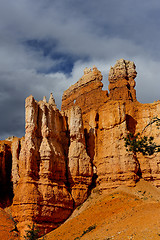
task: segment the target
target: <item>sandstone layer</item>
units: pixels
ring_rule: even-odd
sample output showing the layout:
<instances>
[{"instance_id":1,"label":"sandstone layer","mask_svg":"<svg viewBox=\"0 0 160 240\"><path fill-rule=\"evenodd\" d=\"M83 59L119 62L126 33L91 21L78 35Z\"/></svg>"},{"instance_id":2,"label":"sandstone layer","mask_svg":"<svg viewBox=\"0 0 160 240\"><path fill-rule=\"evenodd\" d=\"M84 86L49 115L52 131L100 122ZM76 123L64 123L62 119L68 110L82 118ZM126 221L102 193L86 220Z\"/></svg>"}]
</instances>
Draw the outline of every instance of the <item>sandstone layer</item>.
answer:
<instances>
[{"instance_id":1,"label":"sandstone layer","mask_svg":"<svg viewBox=\"0 0 160 240\"><path fill-rule=\"evenodd\" d=\"M83 115L83 112L97 108L97 106L102 105L108 98L108 91L102 91L103 83L101 82L103 77L100 71L94 66L93 67L93 71L90 67L90 69L85 69L84 71L84 75L80 78L78 82L73 85L67 90L63 93L62 100L62 110L68 110L71 106L78 105L81 109Z\"/></svg>"},{"instance_id":2,"label":"sandstone layer","mask_svg":"<svg viewBox=\"0 0 160 240\"><path fill-rule=\"evenodd\" d=\"M120 58L116 63L114 67L111 67L109 74L109 87L110 93L102 90L102 87L95 90L96 86L96 80L91 82L95 87L91 95L97 91L102 98L99 98L100 101L96 101L96 95L93 101L91 98L91 105L89 100L83 105L83 101L77 102L78 98L88 99L88 93L86 92L90 92L89 81L88 81L84 92L84 85L73 85L68 90L70 94L66 95L62 98L62 110L69 106L65 104L74 99L74 106L80 106L81 108L85 132L87 151L92 161L94 169L94 173L97 174L97 184L99 184L103 190L115 188L122 184L130 186L134 185L138 179L143 178L152 182L155 186L159 187L159 179L160 175L159 164L160 153L157 153L152 156L147 157L137 153L137 156L127 152L124 145L124 138L129 131L135 134L139 132L141 133L146 125L156 116L160 116L160 100L151 104L142 104L137 101L135 89L135 78L137 74L134 63ZM153 136L156 143L160 143L160 133L155 123L150 126L148 126L143 134L149 136ZM85 73L84 76L78 81L83 83L83 78L93 74L95 70ZM79 96L78 93L83 91L83 95Z\"/></svg>"},{"instance_id":3,"label":"sandstone layer","mask_svg":"<svg viewBox=\"0 0 160 240\"><path fill-rule=\"evenodd\" d=\"M86 148L84 132L81 109L80 108L76 106L77 107L71 107L71 109L68 114L68 121L70 132L70 143L68 155L68 173L69 181L71 188L71 193L74 200L76 206L81 204L82 203L87 199L88 195L88 186L90 186L92 182L92 174L93 176L92 166L90 158L87 153Z\"/></svg>"},{"instance_id":4,"label":"sandstone layer","mask_svg":"<svg viewBox=\"0 0 160 240\"><path fill-rule=\"evenodd\" d=\"M56 107L52 94L48 104L45 97L43 101L38 102L31 96L26 99L26 131L25 138L21 139L22 140L16 139L12 142L12 153L13 161L12 178L14 186L14 196L12 208L14 220L18 222L17 228L21 231L21 236L25 235L25 231L28 225L36 224L43 234L58 226L69 217L75 207L83 202L88 196L88 187L92 181L92 170L89 156L87 154L85 147L84 131L81 112L79 108L72 109L68 112L69 126L66 120L66 116L61 114ZM77 163L77 168L74 167ZM67 128L70 132L69 135Z\"/></svg>"},{"instance_id":5,"label":"sandstone layer","mask_svg":"<svg viewBox=\"0 0 160 240\"><path fill-rule=\"evenodd\" d=\"M37 224L42 234L46 233L57 227L69 217L73 210L87 199L91 190L94 186L98 186L101 191L110 191L122 185L132 187L142 178L150 182L157 187L160 187L160 152L148 157L141 154L135 154L126 151L124 144L124 138L129 132L135 134L139 132L147 136L153 136L156 143L160 145L160 132L155 123L149 124L155 116L160 118L160 100L151 104L142 104L137 101L136 97L135 86L136 68L133 62L121 59L116 62L115 66L111 67L109 74L109 91L103 91L102 76L101 72L94 66L93 69L85 69L84 74L80 80L64 92L62 99L62 108L60 112L57 108L52 93L48 102L44 96L43 101L37 102L32 95L26 99L26 126L25 124L26 131L25 136L21 139L13 138L12 145L8 142L1 142L0 163L1 176L0 181L3 191L6 191L4 186L10 186L12 197L7 194L1 200L2 208L4 200L8 199L10 206L13 198L12 211L12 215L17 222L17 226L23 236L27 225ZM9 167L9 171L5 170Z\"/></svg>"},{"instance_id":6,"label":"sandstone layer","mask_svg":"<svg viewBox=\"0 0 160 240\"><path fill-rule=\"evenodd\" d=\"M134 69L136 68L134 63L133 62L122 59L121 59L117 61L114 67L111 67L109 74L109 79L108 77L109 83L110 99L115 100L121 100L119 99L128 100L132 100L132 101L136 100L136 93L134 88L135 86L135 82L134 80L137 74L136 70Z\"/></svg>"}]
</instances>

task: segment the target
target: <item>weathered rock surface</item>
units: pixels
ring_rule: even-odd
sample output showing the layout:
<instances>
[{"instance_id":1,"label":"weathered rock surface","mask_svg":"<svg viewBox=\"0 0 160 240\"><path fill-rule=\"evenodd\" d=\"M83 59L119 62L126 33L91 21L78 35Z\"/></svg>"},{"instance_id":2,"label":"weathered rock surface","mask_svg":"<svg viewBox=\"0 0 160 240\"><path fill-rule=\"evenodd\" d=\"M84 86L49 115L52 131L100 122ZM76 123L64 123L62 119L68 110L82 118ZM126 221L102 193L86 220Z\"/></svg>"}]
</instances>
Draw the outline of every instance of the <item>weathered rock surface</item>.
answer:
<instances>
[{"instance_id":1,"label":"weathered rock surface","mask_svg":"<svg viewBox=\"0 0 160 240\"><path fill-rule=\"evenodd\" d=\"M19 155L21 147L21 142L24 141L24 138L20 139L15 137L12 141L11 147L12 157L12 175L13 189L13 193L18 183L20 177L19 174Z\"/></svg>"},{"instance_id":2,"label":"weathered rock surface","mask_svg":"<svg viewBox=\"0 0 160 240\"><path fill-rule=\"evenodd\" d=\"M12 143L12 157L11 155L10 144L2 142L0 154L0 169L1 173L0 184L5 185L8 180L10 182L12 167L12 179L14 195L12 207L12 213L15 219L18 223L18 227L23 237L26 226L35 223L43 234L55 228L67 219L72 212L74 208L84 202L88 196L91 186L96 185L103 191L109 191L116 188L121 185L134 186L137 181L141 178L149 181L157 187L160 187L160 153L157 153L152 156L145 157L141 154L134 155L126 151L124 144L124 138L128 132L137 133L142 131L144 135L153 136L156 143L160 145L160 131L155 124L150 125L143 131L144 127L156 116L160 118L160 100L151 104L141 104L136 100L135 83L136 72L134 63L121 59L110 69L109 76L109 89L110 93L102 90L102 74L94 65L93 70L85 68L83 77L80 80L64 92L62 99L62 112L57 109L52 93L48 102L45 96L42 101L38 102L31 96L26 99L26 133L23 139L13 138ZM10 172L6 178L6 167L9 162ZM7 160L10 153L9 161Z\"/></svg>"},{"instance_id":3,"label":"weathered rock surface","mask_svg":"<svg viewBox=\"0 0 160 240\"><path fill-rule=\"evenodd\" d=\"M110 189L115 188L123 184L130 186L133 186L139 178L137 174L139 169L139 165L137 161L131 153L126 152L124 145L124 139L123 139L126 135L127 131L126 122L126 113L125 106L124 102L119 102L111 101L99 109L99 119L97 131L97 136L95 141L96 143L96 151L94 159L94 165L96 166L97 172L98 177L97 182L101 187L103 189Z\"/></svg>"},{"instance_id":4,"label":"weathered rock surface","mask_svg":"<svg viewBox=\"0 0 160 240\"><path fill-rule=\"evenodd\" d=\"M136 133L142 132L143 128L149 123L154 116L160 116L160 102L156 102L152 104L141 104L136 100L135 83L135 78L137 74L134 63L120 58L116 63L114 67L111 67L109 74L109 88L110 92L109 94L102 90L102 86L96 89L96 80L91 80L95 87L94 91L100 93L100 98L98 94L86 101L84 105L83 100L79 101L77 100L80 98L88 99L87 93L82 95L81 94L84 85L80 85L84 77L88 77L94 73L91 70L85 74L78 82L78 88L76 84L70 87L64 95L62 99L62 109L69 107L73 104L73 98L74 100L74 106L78 106L81 108L84 127L87 151L93 164L94 173L97 174L97 182L101 187L103 189L111 189L123 184L130 186L135 184L135 183L140 177L150 180L154 185L159 186L159 178L160 174L159 169L159 162L160 154L158 153L152 156L148 157L138 154L135 156L131 153L126 152L124 145L124 138L128 132ZM148 133L154 137L156 143L160 143L159 132L156 125L152 126L152 131L147 128ZM89 80L85 86L86 92L89 87ZM70 105L66 105L70 101ZM96 98L98 95L99 101ZM90 99L91 104L88 103Z\"/></svg>"},{"instance_id":5,"label":"weathered rock surface","mask_svg":"<svg viewBox=\"0 0 160 240\"><path fill-rule=\"evenodd\" d=\"M12 144L13 162L12 176L14 187L14 197L12 206L13 216L18 223L17 227L21 231L21 235L23 236L28 225L36 224L41 231L41 233L45 233L58 226L69 217L75 206L79 205L87 198L88 188L92 180L92 169L89 157L86 152L85 147L84 131L81 114L77 116L77 123L74 119L76 114L68 112L70 120L69 128L71 137L69 148L69 136L67 136L67 128L66 117L62 115L56 107L52 94L48 103L44 97L43 101L38 102L31 96L26 99L26 131L25 138L20 141L15 138ZM74 165L77 160L79 166L75 174L75 167ZM76 143L81 145L75 148L74 139L72 142L72 138L76 139L77 138ZM79 151L79 155L75 156L75 151L77 155L77 151ZM68 147L69 149L69 161L68 158ZM76 122L76 127L72 122Z\"/></svg>"},{"instance_id":6,"label":"weathered rock surface","mask_svg":"<svg viewBox=\"0 0 160 240\"><path fill-rule=\"evenodd\" d=\"M82 115L84 111L89 111L96 108L100 105L103 105L104 103L108 98L108 91L102 91L103 83L101 82L103 77L100 71L94 66L93 65L93 70L89 69L86 68L84 71L84 75L80 78L78 82L73 85L67 90L63 93L62 100L62 105L61 109L63 110L67 110L68 109L72 106L77 105L82 109Z\"/></svg>"},{"instance_id":7,"label":"weathered rock surface","mask_svg":"<svg viewBox=\"0 0 160 240\"><path fill-rule=\"evenodd\" d=\"M13 215L18 222L18 226L23 236L26 226L36 223L42 232L46 232L56 227L70 215L73 209L73 201L66 185L66 175L65 148L63 148L63 143L65 143L65 134L63 126L63 118L54 104L51 104L44 101L36 102L32 96L31 96L26 99L26 130L25 139L22 143L19 158L19 170L16 174L19 179L18 184L14 192L15 195L13 201Z\"/></svg>"},{"instance_id":8,"label":"weathered rock surface","mask_svg":"<svg viewBox=\"0 0 160 240\"><path fill-rule=\"evenodd\" d=\"M76 106L71 108L68 114L68 120L70 132L70 143L68 157L69 162L68 163L68 171L69 181L72 191L72 196L75 202L75 206L79 205L87 199L88 193L88 187L91 185L92 181L92 167L90 158L87 153L86 148L82 118L82 115L80 107Z\"/></svg>"},{"instance_id":9,"label":"weathered rock surface","mask_svg":"<svg viewBox=\"0 0 160 240\"><path fill-rule=\"evenodd\" d=\"M77 208L68 220L58 228L53 231L49 233L45 236L45 240L57 240L61 239L65 240L74 239L84 239L88 240L93 239L101 240L108 239L124 240L129 239L139 240L150 239L159 240L159 234L156 233L159 228L160 204L158 203L160 200L160 189L156 188L149 183L141 179L136 185L135 187L128 187L124 185L111 192L110 194L100 193L98 186L94 190L93 188L91 195L87 200L80 208Z\"/></svg>"},{"instance_id":10,"label":"weathered rock surface","mask_svg":"<svg viewBox=\"0 0 160 240\"><path fill-rule=\"evenodd\" d=\"M108 78L110 83L109 86L110 95L110 99L115 100L122 100L120 99L127 100L136 100L136 93L134 89L135 85L135 81L134 80L137 74L136 70L135 69L135 65L133 62L122 59L121 59L117 61L114 67L111 67L109 74L109 78Z\"/></svg>"},{"instance_id":11,"label":"weathered rock surface","mask_svg":"<svg viewBox=\"0 0 160 240\"><path fill-rule=\"evenodd\" d=\"M156 125L156 123L150 124L152 125L148 124L153 120L154 117L160 117L160 101L158 101L151 104L145 104L137 103L134 107L133 103L130 105L126 106L127 108L127 129L135 133L141 132L140 133L144 132L143 133L143 135L148 137L153 136L154 138L154 142L160 145L160 130ZM148 181L151 181L153 185L157 186L155 187L160 187L160 153L156 153L150 156L143 156L140 152L138 155L137 153L137 158L140 164L140 166L142 178Z\"/></svg>"},{"instance_id":12,"label":"weathered rock surface","mask_svg":"<svg viewBox=\"0 0 160 240\"><path fill-rule=\"evenodd\" d=\"M11 143L12 142L8 141L3 140L5 141L0 141L0 207L4 207L3 208L8 206L11 205L13 197L12 185L11 178L12 161L11 148Z\"/></svg>"}]
</instances>

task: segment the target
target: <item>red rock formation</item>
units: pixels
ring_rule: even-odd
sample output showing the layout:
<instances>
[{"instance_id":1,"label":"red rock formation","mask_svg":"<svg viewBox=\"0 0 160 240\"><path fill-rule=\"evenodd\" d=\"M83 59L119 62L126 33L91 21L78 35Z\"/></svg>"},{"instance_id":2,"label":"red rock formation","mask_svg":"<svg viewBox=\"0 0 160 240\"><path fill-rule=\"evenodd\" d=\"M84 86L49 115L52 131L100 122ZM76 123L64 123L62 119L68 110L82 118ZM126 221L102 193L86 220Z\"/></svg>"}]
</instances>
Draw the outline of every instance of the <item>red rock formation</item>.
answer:
<instances>
[{"instance_id":1,"label":"red rock formation","mask_svg":"<svg viewBox=\"0 0 160 240\"><path fill-rule=\"evenodd\" d=\"M19 155L21 147L21 142L24 141L24 138L20 139L16 137L12 140L11 150L12 152L12 176L13 188L13 192L14 192L17 185L20 177L19 176Z\"/></svg>"},{"instance_id":2,"label":"red rock formation","mask_svg":"<svg viewBox=\"0 0 160 240\"><path fill-rule=\"evenodd\" d=\"M96 85L97 80L93 76L94 71L87 71L81 79L74 85L69 88L64 94L62 100L62 109L66 109L72 105L74 99L74 106L78 106L81 108L87 147L87 151L94 166L94 172L98 175L97 182L101 187L103 189L108 189L115 188L122 184L133 185L141 176L153 182L154 185L159 186L159 153L151 157L145 157L140 154L135 157L130 153L126 152L123 137L125 137L128 132L136 133L141 132L147 123L155 116L159 116L160 112L160 101L152 104L140 104L136 99L135 84L134 80L136 76L135 63L121 59L117 61L114 67L111 67L109 74L109 88L110 92L108 97L105 91L102 91L102 84L101 87ZM159 142L159 133L155 125L154 127L154 131L151 132L157 143ZM90 89L91 81L88 80L89 76L92 79L93 89ZM94 95L94 97L88 99L87 92ZM85 78L87 79L87 84L82 84ZM100 72L97 69L98 75L102 79ZM87 98L86 104L82 101ZM77 101L80 97L81 101ZM90 100L92 104L88 104ZM70 102L70 105L65 103Z\"/></svg>"},{"instance_id":3,"label":"red rock formation","mask_svg":"<svg viewBox=\"0 0 160 240\"><path fill-rule=\"evenodd\" d=\"M40 229L46 232L56 227L70 215L73 209L73 200L66 186L66 176L65 148L63 148L63 143L65 143L66 139L63 123L63 118L53 103L51 98L48 104L44 101L36 102L32 96L31 96L26 99L26 130L25 139L22 143L19 159L19 171L17 174L19 178L18 184L14 192L15 195L13 201L13 215L18 222L18 226L23 236L25 228L29 224L36 223Z\"/></svg>"},{"instance_id":4,"label":"red rock formation","mask_svg":"<svg viewBox=\"0 0 160 240\"><path fill-rule=\"evenodd\" d=\"M68 114L68 121L70 133L70 143L68 157L69 160L68 165L68 171L69 181L71 188L71 193L73 198L75 202L75 206L77 206L84 202L87 199L88 195L88 187L91 185L92 181L92 167L90 158L87 153L86 148L84 133L84 129L83 126L81 109L79 107L75 106L76 107L71 107L71 108Z\"/></svg>"},{"instance_id":5,"label":"red rock formation","mask_svg":"<svg viewBox=\"0 0 160 240\"><path fill-rule=\"evenodd\" d=\"M139 169L139 165L137 161L131 153L126 152L124 145L124 139L123 139L126 135L127 131L126 122L126 113L125 106L124 102L119 101L117 102L113 101L109 101L109 102L99 109L99 118L98 127L96 133L96 138L95 142L96 142L95 148L96 148L94 160L93 162L96 167L98 176L97 183L101 186L102 190L115 188L123 184L130 186L133 186L138 179L137 173Z\"/></svg>"},{"instance_id":6,"label":"red rock formation","mask_svg":"<svg viewBox=\"0 0 160 240\"><path fill-rule=\"evenodd\" d=\"M134 155L126 151L124 144L124 138L128 132L136 133L142 132L145 126L156 116L160 117L160 101L150 104L141 104L136 100L135 83L136 72L134 63L121 59L110 69L109 76L109 87L110 93L102 90L102 73L95 67L92 69L85 69L83 77L76 83L64 92L62 99L62 111L58 111L52 94L47 104L46 96L42 101L38 102L31 96L26 99L26 131L25 138L20 139L14 138L12 142L12 178L14 194L12 209L13 215L23 236L27 225L34 223L38 226L41 232L45 233L58 226L69 217L75 207L82 203L86 200L92 181L92 177L97 178L96 183L103 190L108 191L121 185L134 186L135 182L142 178L153 183L155 186L160 187L160 162L159 164L160 152L149 157L145 157L141 154ZM146 128L143 134L154 137L156 143L160 143L160 132L154 123ZM6 170L4 166L7 161L7 149L0 152L0 170L5 179ZM6 184L0 178L1 185Z\"/></svg>"},{"instance_id":7,"label":"red rock formation","mask_svg":"<svg viewBox=\"0 0 160 240\"><path fill-rule=\"evenodd\" d=\"M149 125L146 129L145 127L151 122L154 117L160 117L160 101L159 101L149 104L145 104L137 103L134 107L134 103L126 105L127 117L127 127L130 132L132 130L135 134L139 132L148 137L152 136L154 137L154 141L159 145L160 145L160 130L156 125L156 123ZM160 187L160 163L159 161L160 157L160 153L156 153L150 156L144 156L140 153L136 155L139 162L142 176L145 180L150 181L157 187Z\"/></svg>"},{"instance_id":8,"label":"red rock formation","mask_svg":"<svg viewBox=\"0 0 160 240\"><path fill-rule=\"evenodd\" d=\"M110 99L115 100L122 100L120 99L127 100L136 100L136 93L134 89L135 85L135 81L134 80L137 74L136 70L135 69L135 65L133 62L122 59L121 59L117 61L114 67L111 67L109 74L109 78L108 78L110 83L109 86L110 95Z\"/></svg>"},{"instance_id":9,"label":"red rock formation","mask_svg":"<svg viewBox=\"0 0 160 240\"><path fill-rule=\"evenodd\" d=\"M103 105L104 103L108 98L108 92L106 91L102 91L103 84L101 83L103 77L100 71L99 71L94 65L93 70L89 69L85 69L84 71L84 75L80 78L78 82L73 85L67 90L63 93L62 100L62 105L61 109L63 110L67 110L68 109L72 106L77 105L82 109L82 115L84 111L85 112L90 111L96 108L100 105Z\"/></svg>"},{"instance_id":10,"label":"red rock formation","mask_svg":"<svg viewBox=\"0 0 160 240\"><path fill-rule=\"evenodd\" d=\"M70 122L75 121L71 110L68 114L70 121L69 129L70 131L70 148L69 145L69 139L67 135L67 130L66 117L62 115L56 107L52 94L49 101L48 104L45 97L43 101L36 102L32 95L26 99L26 130L25 139L22 139L20 144L21 148L19 156L17 154L19 148L19 144L18 140L14 140L12 146L12 150L14 157L13 165L15 170L12 170L14 189L14 196L12 209L14 218L18 222L17 226L21 232L22 237L24 234L27 226L35 223L43 234L59 226L63 221L67 219L72 212L75 204L76 206L82 203L87 197L88 187L91 183L92 177L92 170L90 160L86 152L85 148L84 131L82 125L82 121L81 114L78 116L76 126ZM74 151L77 151L79 146L74 150L72 146L73 144L75 148L74 139L72 142L72 138L77 138L76 143L80 146L79 151L79 155L75 161L79 161L79 168L75 175L73 170L70 165L74 164ZM69 148L69 165L67 164L68 158L68 146ZM77 132L74 137L74 131L75 127ZM68 175L67 168L69 172Z\"/></svg>"}]
</instances>

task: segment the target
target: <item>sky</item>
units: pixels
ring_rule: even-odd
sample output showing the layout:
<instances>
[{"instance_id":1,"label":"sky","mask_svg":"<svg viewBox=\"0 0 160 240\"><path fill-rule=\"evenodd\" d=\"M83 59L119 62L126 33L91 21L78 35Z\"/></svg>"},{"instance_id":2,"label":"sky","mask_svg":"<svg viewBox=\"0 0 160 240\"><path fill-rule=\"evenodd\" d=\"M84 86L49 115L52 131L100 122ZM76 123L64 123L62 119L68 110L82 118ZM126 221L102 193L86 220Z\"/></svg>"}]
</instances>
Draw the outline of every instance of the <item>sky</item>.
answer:
<instances>
[{"instance_id":1,"label":"sky","mask_svg":"<svg viewBox=\"0 0 160 240\"><path fill-rule=\"evenodd\" d=\"M103 75L104 90L108 87L108 75L110 67L114 65L118 59L122 58L135 62L138 74L136 79L137 100L143 103L148 103L160 99L160 21L160 0L84 0L0 0L0 139L4 139L13 135L19 137L24 136L25 106L25 98L32 94L37 101L42 100L44 95L48 99L51 92L52 92L58 108L61 109L61 100L63 91L76 82L82 77L84 68L96 65Z\"/></svg>"}]
</instances>

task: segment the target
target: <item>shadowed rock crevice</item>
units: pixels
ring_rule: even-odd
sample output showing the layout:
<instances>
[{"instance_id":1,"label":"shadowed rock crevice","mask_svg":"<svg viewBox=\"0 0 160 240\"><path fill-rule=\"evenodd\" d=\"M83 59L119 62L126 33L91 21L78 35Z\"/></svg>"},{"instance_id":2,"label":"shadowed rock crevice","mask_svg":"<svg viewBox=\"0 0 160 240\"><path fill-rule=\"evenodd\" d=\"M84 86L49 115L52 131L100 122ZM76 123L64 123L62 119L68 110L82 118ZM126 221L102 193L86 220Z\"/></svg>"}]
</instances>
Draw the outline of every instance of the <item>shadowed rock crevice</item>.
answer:
<instances>
[{"instance_id":1,"label":"shadowed rock crevice","mask_svg":"<svg viewBox=\"0 0 160 240\"><path fill-rule=\"evenodd\" d=\"M11 146L11 142L7 141L1 141L0 146L0 206L4 208L9 206L12 204L13 196L13 185L11 177L12 165L12 161Z\"/></svg>"},{"instance_id":2,"label":"shadowed rock crevice","mask_svg":"<svg viewBox=\"0 0 160 240\"><path fill-rule=\"evenodd\" d=\"M127 130L133 134L135 134L136 130L137 121L131 116L127 114L126 115L126 120Z\"/></svg>"}]
</instances>

